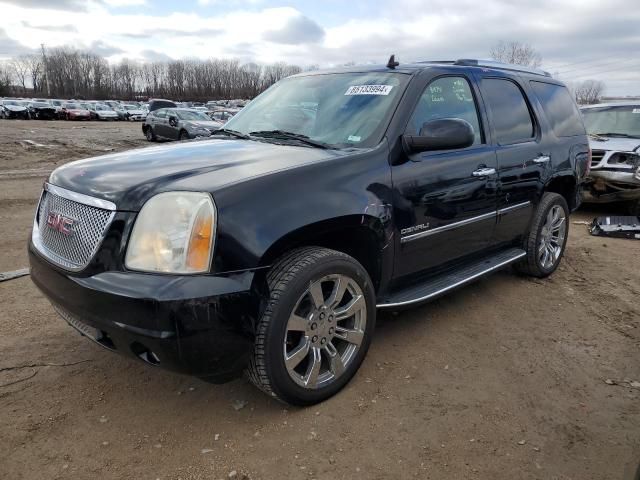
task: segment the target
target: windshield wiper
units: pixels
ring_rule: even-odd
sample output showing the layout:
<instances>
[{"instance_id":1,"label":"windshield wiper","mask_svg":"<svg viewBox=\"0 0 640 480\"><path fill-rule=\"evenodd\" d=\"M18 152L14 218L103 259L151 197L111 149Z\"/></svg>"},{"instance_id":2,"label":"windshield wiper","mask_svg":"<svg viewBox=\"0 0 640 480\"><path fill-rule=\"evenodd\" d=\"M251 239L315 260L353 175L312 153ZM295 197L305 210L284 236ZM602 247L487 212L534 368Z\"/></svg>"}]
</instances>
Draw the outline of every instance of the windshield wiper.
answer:
<instances>
[{"instance_id":1,"label":"windshield wiper","mask_svg":"<svg viewBox=\"0 0 640 480\"><path fill-rule=\"evenodd\" d=\"M237 138L246 139L250 139L250 136L238 131L230 129L222 128L220 129L215 130L210 134L214 135L219 134L224 134Z\"/></svg>"},{"instance_id":2,"label":"windshield wiper","mask_svg":"<svg viewBox=\"0 0 640 480\"><path fill-rule=\"evenodd\" d=\"M595 135L602 137L613 137L632 138L636 138L640 137L640 135L630 135L625 133L611 132L608 132L604 133L596 133Z\"/></svg>"},{"instance_id":3,"label":"windshield wiper","mask_svg":"<svg viewBox=\"0 0 640 480\"><path fill-rule=\"evenodd\" d=\"M588 136L598 141L604 142L608 141L608 139L601 136L600 135L600 134L593 133L589 133Z\"/></svg>"},{"instance_id":4,"label":"windshield wiper","mask_svg":"<svg viewBox=\"0 0 640 480\"><path fill-rule=\"evenodd\" d=\"M288 140L294 140L316 148L329 149L333 148L331 145L318 141L310 139L308 136L291 132L280 130L265 130L261 131L256 131L248 133L251 136L265 138Z\"/></svg>"}]
</instances>

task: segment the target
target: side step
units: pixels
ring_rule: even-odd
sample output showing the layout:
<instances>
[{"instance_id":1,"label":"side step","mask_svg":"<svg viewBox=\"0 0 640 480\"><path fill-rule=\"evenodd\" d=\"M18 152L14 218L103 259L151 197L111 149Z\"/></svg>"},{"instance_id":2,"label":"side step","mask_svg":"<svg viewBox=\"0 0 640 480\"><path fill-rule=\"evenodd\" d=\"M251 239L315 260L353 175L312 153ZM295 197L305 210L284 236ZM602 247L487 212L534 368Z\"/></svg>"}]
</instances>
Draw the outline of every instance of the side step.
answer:
<instances>
[{"instance_id":1,"label":"side step","mask_svg":"<svg viewBox=\"0 0 640 480\"><path fill-rule=\"evenodd\" d=\"M513 263L526 255L524 250L517 248L511 248L486 258L472 263L457 270L441 274L431 278L425 282L393 293L382 301L376 308L390 308L399 307L430 300L458 287L462 286L480 277Z\"/></svg>"}]
</instances>

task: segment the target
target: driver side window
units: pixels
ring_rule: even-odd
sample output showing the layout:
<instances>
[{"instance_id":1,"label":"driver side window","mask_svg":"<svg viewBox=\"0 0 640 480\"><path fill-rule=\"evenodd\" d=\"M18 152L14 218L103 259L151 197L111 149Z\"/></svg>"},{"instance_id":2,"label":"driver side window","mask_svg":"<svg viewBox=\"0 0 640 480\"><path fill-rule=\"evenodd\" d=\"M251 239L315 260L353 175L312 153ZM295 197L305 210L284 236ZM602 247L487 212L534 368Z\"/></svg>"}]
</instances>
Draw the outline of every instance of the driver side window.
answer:
<instances>
[{"instance_id":1,"label":"driver side window","mask_svg":"<svg viewBox=\"0 0 640 480\"><path fill-rule=\"evenodd\" d=\"M424 91L412 116L408 127L414 134L418 134L424 123L433 120L447 118L457 118L465 120L470 123L474 131L474 145L483 143L482 133L475 101L468 80L463 77L452 77L440 77L431 82Z\"/></svg>"}]
</instances>

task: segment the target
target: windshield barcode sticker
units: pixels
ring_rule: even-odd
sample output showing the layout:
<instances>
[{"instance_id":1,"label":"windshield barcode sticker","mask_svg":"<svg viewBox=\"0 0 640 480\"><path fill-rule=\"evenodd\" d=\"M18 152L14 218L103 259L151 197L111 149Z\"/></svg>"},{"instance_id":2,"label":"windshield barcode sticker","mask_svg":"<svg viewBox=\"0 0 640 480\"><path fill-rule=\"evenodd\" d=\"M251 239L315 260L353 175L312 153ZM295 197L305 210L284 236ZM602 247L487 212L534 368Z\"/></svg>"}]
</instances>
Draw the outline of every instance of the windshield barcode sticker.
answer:
<instances>
[{"instance_id":1,"label":"windshield barcode sticker","mask_svg":"<svg viewBox=\"0 0 640 480\"><path fill-rule=\"evenodd\" d=\"M388 95L394 86L391 85L357 85L353 86L350 86L344 95Z\"/></svg>"}]
</instances>

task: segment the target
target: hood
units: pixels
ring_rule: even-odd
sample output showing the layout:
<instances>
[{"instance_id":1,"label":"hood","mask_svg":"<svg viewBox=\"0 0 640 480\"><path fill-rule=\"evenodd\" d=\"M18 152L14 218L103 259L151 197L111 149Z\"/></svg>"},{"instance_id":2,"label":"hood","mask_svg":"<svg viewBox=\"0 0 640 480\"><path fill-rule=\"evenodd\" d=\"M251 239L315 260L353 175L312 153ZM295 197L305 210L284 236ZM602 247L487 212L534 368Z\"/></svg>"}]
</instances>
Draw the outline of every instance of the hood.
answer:
<instances>
[{"instance_id":1,"label":"hood","mask_svg":"<svg viewBox=\"0 0 640 480\"><path fill-rule=\"evenodd\" d=\"M193 126L207 128L211 130L214 130L219 128L223 125L221 123L214 121L197 120L193 121L189 121L185 122L185 126L190 127L188 126Z\"/></svg>"},{"instance_id":2,"label":"hood","mask_svg":"<svg viewBox=\"0 0 640 480\"><path fill-rule=\"evenodd\" d=\"M24 111L28 108L24 106L12 105L3 105L3 107L10 111L17 112Z\"/></svg>"},{"instance_id":3,"label":"hood","mask_svg":"<svg viewBox=\"0 0 640 480\"><path fill-rule=\"evenodd\" d=\"M215 191L221 187L278 171L347 155L344 151L319 149L304 147L279 145L249 140L216 139L194 142L188 142L167 146L150 147L107 155L73 162L57 168L50 176L50 183L76 192L111 201L116 204L119 210L138 211L147 199L158 193L175 190L211 192L215 198Z\"/></svg>"},{"instance_id":4,"label":"hood","mask_svg":"<svg viewBox=\"0 0 640 480\"><path fill-rule=\"evenodd\" d=\"M31 105L30 108L37 110L54 110L54 107L52 106L39 106Z\"/></svg>"},{"instance_id":5,"label":"hood","mask_svg":"<svg viewBox=\"0 0 640 480\"><path fill-rule=\"evenodd\" d=\"M87 110L83 109L67 109L66 111L70 113L77 114L89 114L91 113Z\"/></svg>"},{"instance_id":6,"label":"hood","mask_svg":"<svg viewBox=\"0 0 640 480\"><path fill-rule=\"evenodd\" d=\"M592 150L599 150L614 151L627 152L640 151L640 138L631 138L609 137L604 136L605 141L597 140L589 136L589 143Z\"/></svg>"},{"instance_id":7,"label":"hood","mask_svg":"<svg viewBox=\"0 0 640 480\"><path fill-rule=\"evenodd\" d=\"M142 110L136 109L132 110L125 110L126 113L137 115L143 114L146 113Z\"/></svg>"}]
</instances>

